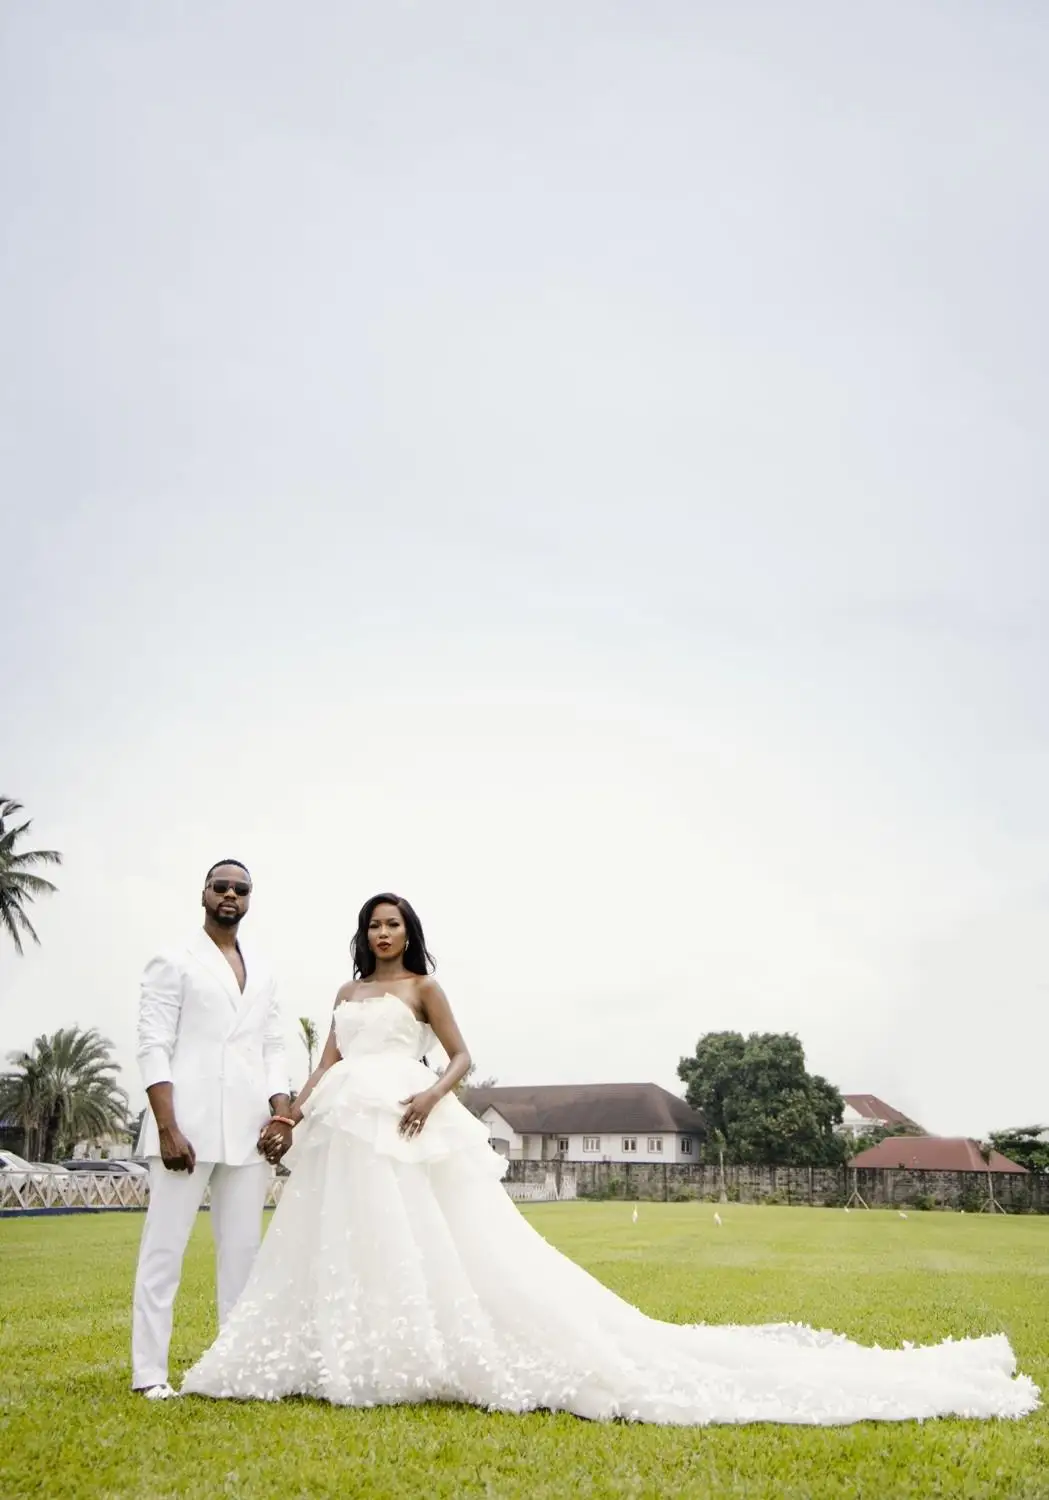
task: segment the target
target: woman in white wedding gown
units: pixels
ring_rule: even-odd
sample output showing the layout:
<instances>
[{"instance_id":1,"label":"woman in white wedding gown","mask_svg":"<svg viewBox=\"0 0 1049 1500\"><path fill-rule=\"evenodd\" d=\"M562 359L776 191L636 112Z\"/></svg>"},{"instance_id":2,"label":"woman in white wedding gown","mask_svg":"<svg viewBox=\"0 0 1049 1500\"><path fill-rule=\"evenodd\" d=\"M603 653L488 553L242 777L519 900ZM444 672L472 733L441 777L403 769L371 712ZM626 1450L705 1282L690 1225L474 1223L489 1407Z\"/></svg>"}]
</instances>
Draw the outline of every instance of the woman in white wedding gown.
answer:
<instances>
[{"instance_id":1,"label":"woman in white wedding gown","mask_svg":"<svg viewBox=\"0 0 1049 1500\"><path fill-rule=\"evenodd\" d=\"M1005 1334L893 1350L857 1345L839 1335L789 1323L759 1327L668 1324L646 1317L549 1245L522 1217L500 1183L506 1163L488 1144L487 1132L451 1092L469 1068L469 1055L443 992L433 979L419 921L407 902L386 894L371 898L361 912L354 948L356 980L340 989L325 1052L295 1105L291 1173L247 1286L216 1341L184 1378L183 1392L218 1398L275 1400L299 1394L346 1406L433 1401L460 1401L499 1411L562 1410L585 1417L680 1425L760 1422L826 1424L936 1417L1021 1417L1037 1408L1039 1393L1027 1376L1014 1377L1015 1360ZM278 1121L268 1126L262 1142L273 1160L286 1149L292 1126ZM451 1059L439 1080L421 1061L434 1034Z\"/></svg>"}]
</instances>

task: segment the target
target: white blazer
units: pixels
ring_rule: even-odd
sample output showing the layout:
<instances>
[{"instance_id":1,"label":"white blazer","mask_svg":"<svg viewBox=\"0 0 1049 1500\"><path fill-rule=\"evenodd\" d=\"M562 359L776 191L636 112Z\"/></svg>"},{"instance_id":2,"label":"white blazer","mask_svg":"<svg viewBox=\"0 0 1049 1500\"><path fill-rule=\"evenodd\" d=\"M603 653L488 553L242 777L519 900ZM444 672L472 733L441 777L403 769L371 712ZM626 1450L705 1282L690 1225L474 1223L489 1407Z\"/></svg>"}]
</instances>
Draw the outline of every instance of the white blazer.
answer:
<instances>
[{"instance_id":1,"label":"white blazer","mask_svg":"<svg viewBox=\"0 0 1049 1500\"><path fill-rule=\"evenodd\" d=\"M259 1131L270 1115L269 1098L289 1091L282 1022L272 976L242 943L247 981L242 995L230 964L202 927L186 946L166 951L149 962L143 977L139 1007L137 1055L144 1087L167 1080L173 1084L176 1122L192 1144L198 1161L241 1165L262 1159L255 1152ZM138 1154L160 1156L157 1125L148 1105Z\"/></svg>"}]
</instances>

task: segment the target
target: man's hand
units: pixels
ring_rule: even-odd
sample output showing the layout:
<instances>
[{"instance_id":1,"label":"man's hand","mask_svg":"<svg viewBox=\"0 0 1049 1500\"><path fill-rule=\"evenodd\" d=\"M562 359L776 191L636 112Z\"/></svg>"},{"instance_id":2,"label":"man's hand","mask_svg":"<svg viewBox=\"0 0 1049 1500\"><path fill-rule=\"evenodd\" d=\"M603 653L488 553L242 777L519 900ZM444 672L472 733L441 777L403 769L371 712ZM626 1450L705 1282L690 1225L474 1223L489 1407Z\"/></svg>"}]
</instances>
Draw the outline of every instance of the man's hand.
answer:
<instances>
[{"instance_id":1,"label":"man's hand","mask_svg":"<svg viewBox=\"0 0 1049 1500\"><path fill-rule=\"evenodd\" d=\"M186 1171L191 1175L194 1169L196 1160L194 1148L176 1124L158 1127L161 1158L166 1169L174 1171Z\"/></svg>"},{"instance_id":2,"label":"man's hand","mask_svg":"<svg viewBox=\"0 0 1049 1500\"><path fill-rule=\"evenodd\" d=\"M263 1128L258 1138L257 1149L272 1164L277 1164L289 1150L293 1139L292 1129L287 1124L271 1119Z\"/></svg>"}]
</instances>

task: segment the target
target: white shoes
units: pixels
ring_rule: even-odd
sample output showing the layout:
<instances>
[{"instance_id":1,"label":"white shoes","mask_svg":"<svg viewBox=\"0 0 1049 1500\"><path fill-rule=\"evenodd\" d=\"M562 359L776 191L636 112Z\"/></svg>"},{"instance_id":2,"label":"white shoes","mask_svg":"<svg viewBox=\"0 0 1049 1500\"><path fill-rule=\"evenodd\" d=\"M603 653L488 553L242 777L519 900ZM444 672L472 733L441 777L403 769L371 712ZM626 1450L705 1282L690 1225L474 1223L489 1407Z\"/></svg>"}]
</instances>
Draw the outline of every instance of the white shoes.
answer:
<instances>
[{"instance_id":1,"label":"white shoes","mask_svg":"<svg viewBox=\"0 0 1049 1500\"><path fill-rule=\"evenodd\" d=\"M177 1398L179 1393L169 1384L165 1383L160 1384L141 1389L140 1393L145 1399L155 1401Z\"/></svg>"}]
</instances>

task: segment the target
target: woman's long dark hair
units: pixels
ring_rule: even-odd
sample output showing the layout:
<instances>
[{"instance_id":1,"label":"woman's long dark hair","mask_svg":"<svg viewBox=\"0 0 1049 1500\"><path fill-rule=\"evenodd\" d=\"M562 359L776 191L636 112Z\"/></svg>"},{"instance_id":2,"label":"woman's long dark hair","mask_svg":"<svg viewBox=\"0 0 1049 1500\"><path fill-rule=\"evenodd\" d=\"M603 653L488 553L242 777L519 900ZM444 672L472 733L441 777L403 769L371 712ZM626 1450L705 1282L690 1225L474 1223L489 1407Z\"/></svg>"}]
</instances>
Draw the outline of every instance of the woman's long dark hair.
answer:
<instances>
[{"instance_id":1,"label":"woman's long dark hair","mask_svg":"<svg viewBox=\"0 0 1049 1500\"><path fill-rule=\"evenodd\" d=\"M400 911L406 927L407 944L403 957L404 966L409 972L421 975L432 973L436 967L434 958L426 949L423 931L419 918L408 901L392 893L380 893L368 899L359 913L357 929L351 944L354 979L367 979L375 972L376 958L368 940L368 929L374 911L379 904L392 904Z\"/></svg>"}]
</instances>

